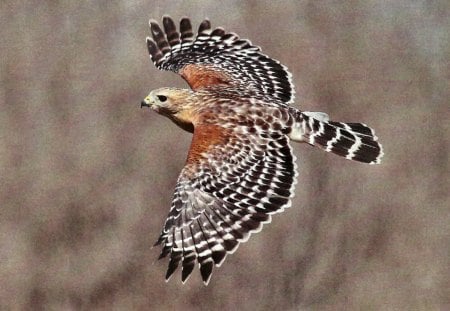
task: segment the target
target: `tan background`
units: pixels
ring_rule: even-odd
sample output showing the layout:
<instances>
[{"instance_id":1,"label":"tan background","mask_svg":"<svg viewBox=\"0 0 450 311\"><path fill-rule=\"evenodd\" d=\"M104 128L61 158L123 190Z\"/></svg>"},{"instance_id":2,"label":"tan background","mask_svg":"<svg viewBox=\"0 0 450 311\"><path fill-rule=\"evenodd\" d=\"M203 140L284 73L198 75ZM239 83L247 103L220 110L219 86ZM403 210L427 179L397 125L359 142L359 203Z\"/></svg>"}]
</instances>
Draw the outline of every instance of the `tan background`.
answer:
<instances>
[{"instance_id":1,"label":"tan background","mask_svg":"<svg viewBox=\"0 0 450 311\"><path fill-rule=\"evenodd\" d=\"M448 1L278 1L106 1L0 1L1 76L0 101L0 309L137 309L270 310L401 309L432 310L450 308L449 92L450 70L450 5ZM179 271L169 283L163 282L167 261L155 261L160 249L152 248L169 208L174 185L186 155L191 136L151 111L138 108L140 101L152 89L163 86L186 86L175 74L157 71L150 62L145 45L149 18L160 19L164 13L179 19L186 14L197 26L203 17L209 17L214 26L222 26L263 47L264 52L282 61L292 71L298 90L296 105L304 110L325 111L336 121L363 121L375 128L387 154L381 167L353 163L305 145L294 145L301 173L294 205L226 259L225 264L214 272L209 287L203 287L197 269L187 284L181 285Z\"/></svg>"}]
</instances>

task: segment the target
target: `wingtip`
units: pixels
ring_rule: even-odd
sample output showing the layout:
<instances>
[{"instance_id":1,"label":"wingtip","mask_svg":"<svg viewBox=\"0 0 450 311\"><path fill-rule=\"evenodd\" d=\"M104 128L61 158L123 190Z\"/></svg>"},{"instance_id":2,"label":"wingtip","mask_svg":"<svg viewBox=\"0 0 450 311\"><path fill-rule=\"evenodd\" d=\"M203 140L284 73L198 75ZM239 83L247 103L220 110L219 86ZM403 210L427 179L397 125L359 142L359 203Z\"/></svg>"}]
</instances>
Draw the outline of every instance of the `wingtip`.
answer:
<instances>
[{"instance_id":1,"label":"wingtip","mask_svg":"<svg viewBox=\"0 0 450 311\"><path fill-rule=\"evenodd\" d=\"M211 24L209 20L207 18L203 20L199 26L198 32L199 34L202 33L209 32L211 29Z\"/></svg>"},{"instance_id":2,"label":"wingtip","mask_svg":"<svg viewBox=\"0 0 450 311\"><path fill-rule=\"evenodd\" d=\"M208 286L209 283L211 279L211 274L205 279L203 279L203 282L204 286Z\"/></svg>"},{"instance_id":3,"label":"wingtip","mask_svg":"<svg viewBox=\"0 0 450 311\"><path fill-rule=\"evenodd\" d=\"M182 284L185 284L192 274L193 268L193 267L192 265L192 269L185 269L183 266L182 271Z\"/></svg>"},{"instance_id":4,"label":"wingtip","mask_svg":"<svg viewBox=\"0 0 450 311\"><path fill-rule=\"evenodd\" d=\"M200 264L200 272L203 282L205 286L208 285L209 281L210 281L214 264L212 260L209 260L205 262Z\"/></svg>"},{"instance_id":5,"label":"wingtip","mask_svg":"<svg viewBox=\"0 0 450 311\"><path fill-rule=\"evenodd\" d=\"M173 267L169 266L169 267L166 272L165 278L166 284L169 281L176 270L177 266Z\"/></svg>"},{"instance_id":6,"label":"wingtip","mask_svg":"<svg viewBox=\"0 0 450 311\"><path fill-rule=\"evenodd\" d=\"M157 25L158 25L158 21L154 19L149 19L149 22L148 23L151 28L152 28L152 26L156 24Z\"/></svg>"},{"instance_id":7,"label":"wingtip","mask_svg":"<svg viewBox=\"0 0 450 311\"><path fill-rule=\"evenodd\" d=\"M164 15L162 20L163 26L167 28L168 25L174 25L174 21L173 20L170 16L166 15Z\"/></svg>"},{"instance_id":8,"label":"wingtip","mask_svg":"<svg viewBox=\"0 0 450 311\"><path fill-rule=\"evenodd\" d=\"M172 276L173 276L175 271L177 270L178 266L179 265L170 266L170 264L168 269L167 269L165 278L166 282L168 282Z\"/></svg>"}]
</instances>

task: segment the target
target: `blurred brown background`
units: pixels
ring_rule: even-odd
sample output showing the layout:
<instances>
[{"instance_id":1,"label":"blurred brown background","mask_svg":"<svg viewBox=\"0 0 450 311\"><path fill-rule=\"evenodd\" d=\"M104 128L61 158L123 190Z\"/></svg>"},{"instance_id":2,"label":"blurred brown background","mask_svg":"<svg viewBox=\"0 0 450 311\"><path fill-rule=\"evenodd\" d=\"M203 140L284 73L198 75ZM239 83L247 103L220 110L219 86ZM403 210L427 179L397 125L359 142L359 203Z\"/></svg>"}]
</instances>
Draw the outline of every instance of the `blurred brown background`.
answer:
<instances>
[{"instance_id":1,"label":"blurred brown background","mask_svg":"<svg viewBox=\"0 0 450 311\"><path fill-rule=\"evenodd\" d=\"M0 1L1 66L0 105L0 309L90 309L229 310L286 309L290 310L383 309L435 310L450 308L449 92L450 72L450 3L446 1L223 1ZM371 166L351 162L304 145L295 144L300 173L293 207L275 219L215 270L208 288L201 283L198 271L182 286L179 272L166 284L164 278L167 261L156 261L160 249L150 248L160 232L170 204L175 181L185 159L191 136L163 118L138 106L151 89L163 86L187 86L178 75L156 70L150 62L145 44L149 18L160 19L164 13L176 19L189 15L196 27L205 16L216 26L222 26L263 47L264 52L288 65L297 86L297 106L304 110L327 111L335 121L362 121L375 128L386 152L383 165Z\"/></svg>"}]
</instances>

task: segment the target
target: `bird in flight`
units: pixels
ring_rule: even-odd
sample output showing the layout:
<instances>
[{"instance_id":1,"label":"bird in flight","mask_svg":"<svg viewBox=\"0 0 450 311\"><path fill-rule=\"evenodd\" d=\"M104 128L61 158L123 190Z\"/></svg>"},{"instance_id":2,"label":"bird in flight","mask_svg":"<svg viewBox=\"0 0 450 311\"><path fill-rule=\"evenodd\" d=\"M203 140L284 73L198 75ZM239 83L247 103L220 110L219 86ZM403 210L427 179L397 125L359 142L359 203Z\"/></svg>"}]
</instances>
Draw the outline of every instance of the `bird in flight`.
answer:
<instances>
[{"instance_id":1,"label":"bird in flight","mask_svg":"<svg viewBox=\"0 0 450 311\"><path fill-rule=\"evenodd\" d=\"M170 257L165 280L170 278L181 263L181 279L184 284L198 262L203 283L208 284L214 266L221 266L227 254L235 252L241 242L247 241L251 234L260 231L263 225L270 222L273 214L281 212L291 205L297 173L295 158L290 145L291 141L310 144L351 160L372 164L379 164L383 155L382 148L371 128L361 123L346 123L330 121L327 114L320 112L305 112L294 107L294 87L290 73L284 65L262 53L260 47L221 28L212 29L209 20L202 21L195 35L189 18L182 18L178 30L173 20L164 15L162 29L155 20L150 20L151 37L146 40L151 60L158 69L178 73L189 85L191 89L161 88L152 91L141 103L141 107L147 107L168 118L181 128L194 134L185 164L178 178L170 210L160 235L155 245L162 245L161 258Z\"/></svg>"}]
</instances>

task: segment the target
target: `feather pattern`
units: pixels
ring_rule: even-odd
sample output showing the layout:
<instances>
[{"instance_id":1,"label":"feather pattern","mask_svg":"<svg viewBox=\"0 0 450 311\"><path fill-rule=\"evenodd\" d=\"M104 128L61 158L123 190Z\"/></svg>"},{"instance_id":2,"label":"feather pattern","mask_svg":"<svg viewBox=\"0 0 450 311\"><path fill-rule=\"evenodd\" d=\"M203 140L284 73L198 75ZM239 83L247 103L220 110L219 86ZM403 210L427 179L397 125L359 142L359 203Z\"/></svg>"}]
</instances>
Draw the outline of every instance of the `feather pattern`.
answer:
<instances>
[{"instance_id":1,"label":"feather pattern","mask_svg":"<svg viewBox=\"0 0 450 311\"><path fill-rule=\"evenodd\" d=\"M289 139L285 134L289 125L263 121L270 118L267 114L276 114L278 107L266 108L248 100L248 109L252 111L261 110L259 114L223 114L220 110L230 110L229 104L211 101L208 111L213 107L215 116L229 116L219 120L211 117L195 127L193 144L203 144L207 146L194 161L189 160L179 177L170 211L160 237L155 245L162 244L160 259L170 254L169 266L166 275L168 280L181 263L182 269L182 281L185 282L193 270L194 262L198 262L204 284L208 283L214 266L220 266L225 259L226 255L235 251L240 243L247 241L251 233L260 231L263 224L271 221L271 215L282 211L290 206L294 188L296 173L295 159L289 145ZM216 141L210 135L205 137L200 134L202 127L209 127L210 123L221 124L221 129L228 137L226 141ZM214 140L214 144L198 141L196 135L205 140ZM242 110L242 101L235 107ZM190 150L196 150L193 145Z\"/></svg>"},{"instance_id":2,"label":"feather pattern","mask_svg":"<svg viewBox=\"0 0 450 311\"><path fill-rule=\"evenodd\" d=\"M316 145L327 151L352 160L372 164L379 164L384 154L382 147L373 129L362 123L348 123L329 121L323 118L319 119L314 117L317 113L302 112L294 108L290 108L291 113L293 120L293 129L290 137L294 140L307 142L312 145Z\"/></svg>"},{"instance_id":3,"label":"feather pattern","mask_svg":"<svg viewBox=\"0 0 450 311\"><path fill-rule=\"evenodd\" d=\"M147 38L147 45L151 59L158 69L172 71L181 75L194 90L199 87L210 87L219 82L209 79L204 83L200 84L196 81L206 75L216 74L227 78L220 81L226 80L227 84L233 87L240 88L245 93L271 101L275 100L281 105L291 104L294 100L294 88L291 75L286 67L277 61L263 54L258 46L254 46L249 40L241 39L234 33L228 33L222 28L211 29L211 23L206 19L200 24L195 40L190 20L186 18L181 19L179 33L176 29L175 24L170 17L164 15L163 20L164 32L155 20L150 20L152 38ZM193 65L190 70L185 70L188 65Z\"/></svg>"},{"instance_id":4,"label":"feather pattern","mask_svg":"<svg viewBox=\"0 0 450 311\"><path fill-rule=\"evenodd\" d=\"M228 254L232 253L255 232L259 232L264 224L271 222L272 215L281 212L290 206L297 174L295 159L290 146L290 141L306 142L348 159L373 164L380 163L383 151L373 130L363 123L346 123L330 121L327 114L320 112L303 112L289 105L294 99L294 89L290 74L282 64L261 53L260 48L221 28L212 29L209 20L202 21L195 35L189 18L181 18L179 31L172 19L164 16L162 30L156 21L150 21L152 38L147 38L147 44L151 59L158 69L177 72L188 82L192 90L162 88L151 92L140 106L147 106L168 117L183 129L194 133L185 165L178 178L170 210L162 230L155 245L161 245L160 259L168 257L167 281L181 265L181 279L184 284L198 264L203 283L208 284L214 267L220 266Z\"/></svg>"}]
</instances>

